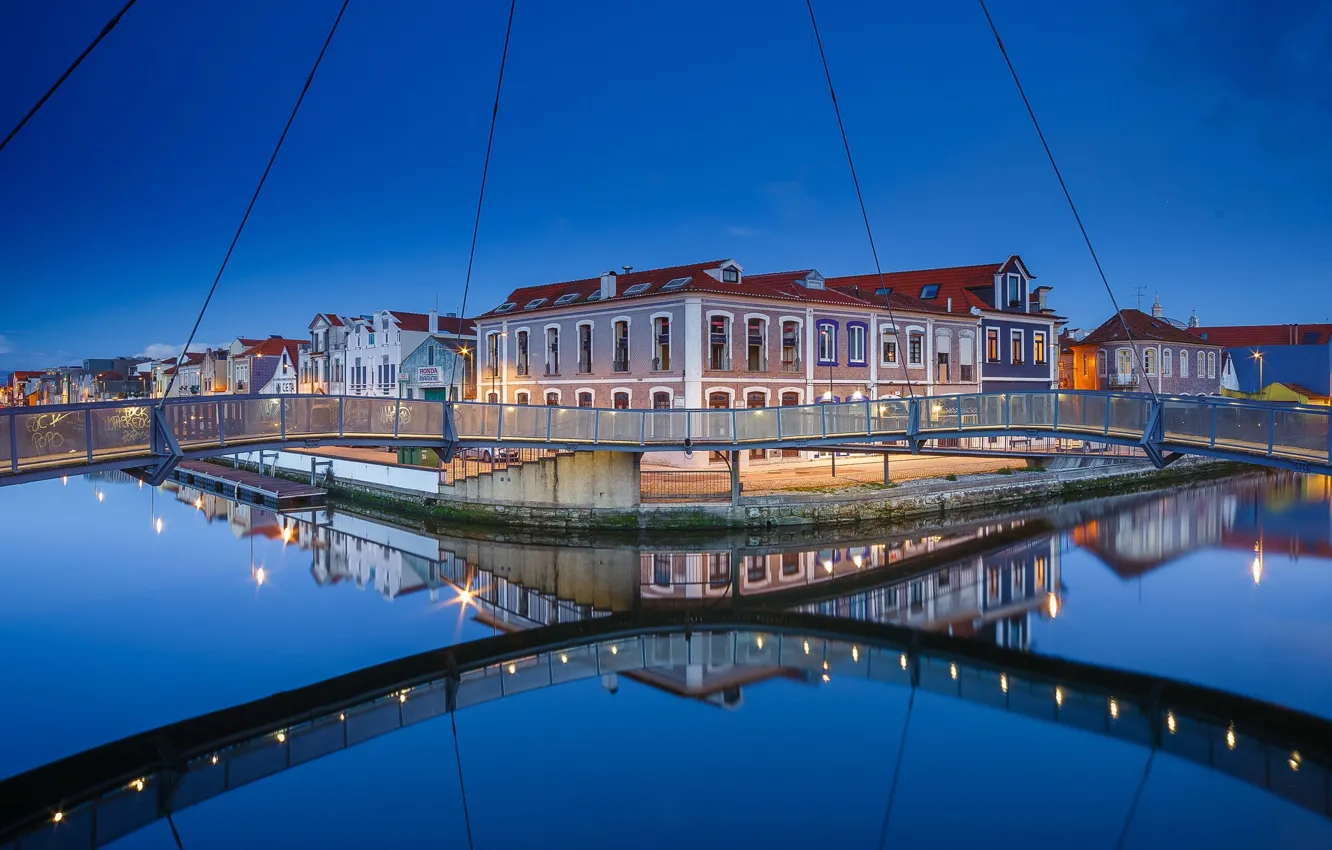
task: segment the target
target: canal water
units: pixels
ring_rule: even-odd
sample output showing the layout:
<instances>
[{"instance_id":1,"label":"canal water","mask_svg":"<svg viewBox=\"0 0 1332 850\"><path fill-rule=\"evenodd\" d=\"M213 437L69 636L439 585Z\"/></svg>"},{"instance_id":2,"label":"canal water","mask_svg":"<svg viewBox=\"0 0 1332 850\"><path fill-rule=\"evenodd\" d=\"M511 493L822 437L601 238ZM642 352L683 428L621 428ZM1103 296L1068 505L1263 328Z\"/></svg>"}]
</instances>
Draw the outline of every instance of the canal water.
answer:
<instances>
[{"instance_id":1,"label":"canal water","mask_svg":"<svg viewBox=\"0 0 1332 850\"><path fill-rule=\"evenodd\" d=\"M1332 489L1327 478L1256 475L1174 491L883 533L867 529L695 539L565 540L487 537L335 509L284 516L171 484L158 490L114 474L0 489L4 592L0 594L0 778L154 727L435 648L619 613L684 610L785 610L924 629L1016 650L1197 683L1332 719ZM663 637L653 669L605 673L478 702L453 717L438 717L267 776L183 810L173 819L183 847L450 845L488 847L788 847L1117 846L1332 847L1332 821L1273 789L1272 770L1300 771L1298 752L1246 780L1216 765L1258 747L1232 726L1203 758L1180 758L1104 732L1119 721L1117 705L1092 729L995 708L994 699L920 689L866 675L861 659L805 664L797 645L772 663L742 666L736 646L763 640L745 629L708 638ZM169 825L161 820L113 843L125 848L176 846Z\"/></svg>"}]
</instances>

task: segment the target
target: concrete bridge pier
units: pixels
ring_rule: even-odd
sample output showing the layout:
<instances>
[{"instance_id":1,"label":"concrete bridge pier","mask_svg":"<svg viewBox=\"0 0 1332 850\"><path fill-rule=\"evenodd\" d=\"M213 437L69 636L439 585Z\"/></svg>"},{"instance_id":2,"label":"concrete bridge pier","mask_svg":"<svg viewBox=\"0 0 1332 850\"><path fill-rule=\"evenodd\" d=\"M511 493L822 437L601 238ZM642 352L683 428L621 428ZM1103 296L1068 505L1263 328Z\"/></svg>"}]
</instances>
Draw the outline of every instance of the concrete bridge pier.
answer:
<instances>
[{"instance_id":1,"label":"concrete bridge pier","mask_svg":"<svg viewBox=\"0 0 1332 850\"><path fill-rule=\"evenodd\" d=\"M606 451L584 451L545 458L538 462L511 466L478 476L439 486L440 501L462 506L475 506L490 514L518 510L544 512L636 512L640 504L641 452Z\"/></svg>"}]
</instances>

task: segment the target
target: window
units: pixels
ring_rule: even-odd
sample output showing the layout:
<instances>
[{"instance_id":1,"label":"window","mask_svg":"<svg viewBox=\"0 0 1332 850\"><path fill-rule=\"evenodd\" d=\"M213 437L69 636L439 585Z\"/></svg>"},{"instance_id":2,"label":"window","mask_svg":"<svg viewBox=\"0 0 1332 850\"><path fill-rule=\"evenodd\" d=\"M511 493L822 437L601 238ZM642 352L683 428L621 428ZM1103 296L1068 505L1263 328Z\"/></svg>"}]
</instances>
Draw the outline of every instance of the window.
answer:
<instances>
[{"instance_id":1,"label":"window","mask_svg":"<svg viewBox=\"0 0 1332 850\"><path fill-rule=\"evenodd\" d=\"M487 333L486 341L487 347L487 365L492 377L498 374L499 370L499 352L500 334L496 332Z\"/></svg>"},{"instance_id":2,"label":"window","mask_svg":"<svg viewBox=\"0 0 1332 850\"><path fill-rule=\"evenodd\" d=\"M1011 307L1021 306L1021 276L1017 274L1007 274L1007 304Z\"/></svg>"},{"instance_id":3,"label":"window","mask_svg":"<svg viewBox=\"0 0 1332 850\"><path fill-rule=\"evenodd\" d=\"M867 347L866 343L867 325L859 323L849 323L848 328L848 364L853 365L859 365L863 366L867 364Z\"/></svg>"},{"instance_id":4,"label":"window","mask_svg":"<svg viewBox=\"0 0 1332 850\"><path fill-rule=\"evenodd\" d=\"M613 323L614 342L613 353L613 372L629 372L629 322L625 320L619 320Z\"/></svg>"},{"instance_id":5,"label":"window","mask_svg":"<svg viewBox=\"0 0 1332 850\"><path fill-rule=\"evenodd\" d=\"M951 337L946 330L940 329L935 338L936 370L935 377L936 383L951 383L954 378L951 368Z\"/></svg>"},{"instance_id":6,"label":"window","mask_svg":"<svg viewBox=\"0 0 1332 850\"><path fill-rule=\"evenodd\" d=\"M525 406L530 404L530 396L528 392L524 391L520 391L515 394L515 404Z\"/></svg>"},{"instance_id":7,"label":"window","mask_svg":"<svg viewBox=\"0 0 1332 850\"><path fill-rule=\"evenodd\" d=\"M919 332L908 332L908 366L919 366L923 365L923 334Z\"/></svg>"},{"instance_id":8,"label":"window","mask_svg":"<svg viewBox=\"0 0 1332 850\"><path fill-rule=\"evenodd\" d=\"M650 283L643 283L635 284L627 288L623 294L625 296L632 296L641 294L647 291L651 284Z\"/></svg>"},{"instance_id":9,"label":"window","mask_svg":"<svg viewBox=\"0 0 1332 850\"><path fill-rule=\"evenodd\" d=\"M709 368L715 370L729 370L731 366L730 335L730 323L727 317L719 315L709 317Z\"/></svg>"},{"instance_id":10,"label":"window","mask_svg":"<svg viewBox=\"0 0 1332 850\"><path fill-rule=\"evenodd\" d=\"M963 382L973 382L975 378L975 343L974 336L964 331L959 337L960 373L958 377Z\"/></svg>"},{"instance_id":11,"label":"window","mask_svg":"<svg viewBox=\"0 0 1332 850\"><path fill-rule=\"evenodd\" d=\"M492 404L497 404L499 400L498 394L494 391L487 393L487 403Z\"/></svg>"},{"instance_id":12,"label":"window","mask_svg":"<svg viewBox=\"0 0 1332 850\"><path fill-rule=\"evenodd\" d=\"M927 284L922 287L920 297L923 300L932 300L937 298L941 284Z\"/></svg>"},{"instance_id":13,"label":"window","mask_svg":"<svg viewBox=\"0 0 1332 850\"><path fill-rule=\"evenodd\" d=\"M999 331L995 328L990 328L986 330L986 358L987 362L996 363L1000 361L999 342Z\"/></svg>"},{"instance_id":14,"label":"window","mask_svg":"<svg viewBox=\"0 0 1332 850\"><path fill-rule=\"evenodd\" d=\"M381 316L381 330L386 331L388 330L388 320L387 316Z\"/></svg>"},{"instance_id":15,"label":"window","mask_svg":"<svg viewBox=\"0 0 1332 850\"><path fill-rule=\"evenodd\" d=\"M653 320L654 346L654 354L652 366L653 371L667 371L671 370L670 323L670 317L660 316Z\"/></svg>"},{"instance_id":16,"label":"window","mask_svg":"<svg viewBox=\"0 0 1332 850\"><path fill-rule=\"evenodd\" d=\"M586 302L588 303L602 300L604 296L600 289L592 291L587 297Z\"/></svg>"},{"instance_id":17,"label":"window","mask_svg":"<svg viewBox=\"0 0 1332 850\"><path fill-rule=\"evenodd\" d=\"M1089 377L1090 361L1090 355L1084 352L1081 358L1081 371L1083 377Z\"/></svg>"},{"instance_id":18,"label":"window","mask_svg":"<svg viewBox=\"0 0 1332 850\"><path fill-rule=\"evenodd\" d=\"M652 400L652 405L653 409L669 409L671 406L671 393L666 391L658 391L653 393Z\"/></svg>"},{"instance_id":19,"label":"window","mask_svg":"<svg viewBox=\"0 0 1332 850\"><path fill-rule=\"evenodd\" d=\"M621 391L613 393L613 408L618 409L628 409L630 405L630 393Z\"/></svg>"},{"instance_id":20,"label":"window","mask_svg":"<svg viewBox=\"0 0 1332 850\"><path fill-rule=\"evenodd\" d=\"M1216 352L1207 352L1207 377L1213 380L1216 376Z\"/></svg>"},{"instance_id":21,"label":"window","mask_svg":"<svg viewBox=\"0 0 1332 850\"><path fill-rule=\"evenodd\" d=\"M514 302L505 302L496 308L494 312L500 314L509 312L517 306Z\"/></svg>"},{"instance_id":22,"label":"window","mask_svg":"<svg viewBox=\"0 0 1332 850\"><path fill-rule=\"evenodd\" d=\"M800 355L801 343L801 326L799 322L792 320L787 320L782 323L781 350L781 369L785 372L798 372L801 368L801 359Z\"/></svg>"},{"instance_id":23,"label":"window","mask_svg":"<svg viewBox=\"0 0 1332 850\"><path fill-rule=\"evenodd\" d=\"M559 327L551 327L546 329L545 336L546 346L546 354L545 369L546 375L558 375L560 370L559 349Z\"/></svg>"},{"instance_id":24,"label":"window","mask_svg":"<svg viewBox=\"0 0 1332 850\"><path fill-rule=\"evenodd\" d=\"M1179 375L1181 378L1185 378L1189 377L1189 356L1187 350L1179 350Z\"/></svg>"},{"instance_id":25,"label":"window","mask_svg":"<svg viewBox=\"0 0 1332 850\"><path fill-rule=\"evenodd\" d=\"M375 344L375 332L368 332L368 346L373 347Z\"/></svg>"},{"instance_id":26,"label":"window","mask_svg":"<svg viewBox=\"0 0 1332 850\"><path fill-rule=\"evenodd\" d=\"M436 350L434 345L429 345L427 348L427 365L435 365Z\"/></svg>"},{"instance_id":27,"label":"window","mask_svg":"<svg viewBox=\"0 0 1332 850\"><path fill-rule=\"evenodd\" d=\"M1173 362L1174 358L1170 349L1164 349L1161 358L1161 374L1164 378L1172 376L1173 370Z\"/></svg>"},{"instance_id":28,"label":"window","mask_svg":"<svg viewBox=\"0 0 1332 850\"><path fill-rule=\"evenodd\" d=\"M1010 362L1015 365L1024 363L1024 335L1022 331L1016 330L1010 331Z\"/></svg>"},{"instance_id":29,"label":"window","mask_svg":"<svg viewBox=\"0 0 1332 850\"><path fill-rule=\"evenodd\" d=\"M543 305L548 300L545 298L535 298L524 305L524 310L533 310Z\"/></svg>"},{"instance_id":30,"label":"window","mask_svg":"<svg viewBox=\"0 0 1332 850\"><path fill-rule=\"evenodd\" d=\"M767 370L766 357L766 334L767 322L759 318L752 318L747 321L747 370L759 372Z\"/></svg>"},{"instance_id":31,"label":"window","mask_svg":"<svg viewBox=\"0 0 1332 850\"><path fill-rule=\"evenodd\" d=\"M1048 364L1047 354L1046 333L1042 331L1037 331L1033 333L1033 363L1043 365Z\"/></svg>"},{"instance_id":32,"label":"window","mask_svg":"<svg viewBox=\"0 0 1332 850\"><path fill-rule=\"evenodd\" d=\"M589 408L593 407L593 393L590 391L580 391L577 396L578 400L578 406L581 408Z\"/></svg>"},{"instance_id":33,"label":"window","mask_svg":"<svg viewBox=\"0 0 1332 850\"><path fill-rule=\"evenodd\" d=\"M1096 354L1097 364L1097 375L1100 377L1106 377L1107 371L1107 356L1104 351L1098 350Z\"/></svg>"},{"instance_id":34,"label":"window","mask_svg":"<svg viewBox=\"0 0 1332 850\"><path fill-rule=\"evenodd\" d=\"M893 292L893 287L880 287L875 289L875 295L881 297L885 297L889 295Z\"/></svg>"},{"instance_id":35,"label":"window","mask_svg":"<svg viewBox=\"0 0 1332 850\"><path fill-rule=\"evenodd\" d=\"M588 324L580 324L577 329L578 349L578 373L587 374L592 371L592 326Z\"/></svg>"},{"instance_id":36,"label":"window","mask_svg":"<svg viewBox=\"0 0 1332 850\"><path fill-rule=\"evenodd\" d=\"M739 270L733 266L727 266L722 269L722 281L726 283L739 283Z\"/></svg>"},{"instance_id":37,"label":"window","mask_svg":"<svg viewBox=\"0 0 1332 850\"><path fill-rule=\"evenodd\" d=\"M1122 378L1126 378L1133 374L1133 358L1131 350L1126 348L1120 348L1116 354L1116 373Z\"/></svg>"},{"instance_id":38,"label":"window","mask_svg":"<svg viewBox=\"0 0 1332 850\"><path fill-rule=\"evenodd\" d=\"M673 291L681 289L691 281L693 277L680 277L671 280L662 287L662 291Z\"/></svg>"},{"instance_id":39,"label":"window","mask_svg":"<svg viewBox=\"0 0 1332 850\"><path fill-rule=\"evenodd\" d=\"M529 374L529 332L526 330L519 330L516 335L516 373L521 376L525 376Z\"/></svg>"},{"instance_id":40,"label":"window","mask_svg":"<svg viewBox=\"0 0 1332 850\"><path fill-rule=\"evenodd\" d=\"M896 365L898 362L898 345L895 330L886 327L881 330L881 365L887 366Z\"/></svg>"},{"instance_id":41,"label":"window","mask_svg":"<svg viewBox=\"0 0 1332 850\"><path fill-rule=\"evenodd\" d=\"M580 297L580 293L567 293L560 296L556 299L553 306L563 306L574 302Z\"/></svg>"},{"instance_id":42,"label":"window","mask_svg":"<svg viewBox=\"0 0 1332 850\"><path fill-rule=\"evenodd\" d=\"M835 323L825 321L817 323L818 357L818 365L836 365L836 327Z\"/></svg>"},{"instance_id":43,"label":"window","mask_svg":"<svg viewBox=\"0 0 1332 850\"><path fill-rule=\"evenodd\" d=\"M546 404L548 406L559 406L559 393L556 391L548 391L545 396Z\"/></svg>"},{"instance_id":44,"label":"window","mask_svg":"<svg viewBox=\"0 0 1332 850\"><path fill-rule=\"evenodd\" d=\"M1205 374L1205 353L1202 351L1197 351L1197 369L1196 376L1201 379Z\"/></svg>"},{"instance_id":45,"label":"window","mask_svg":"<svg viewBox=\"0 0 1332 850\"><path fill-rule=\"evenodd\" d=\"M1154 377L1156 374L1156 350L1153 348L1145 348L1142 352L1143 370L1145 375Z\"/></svg>"}]
</instances>

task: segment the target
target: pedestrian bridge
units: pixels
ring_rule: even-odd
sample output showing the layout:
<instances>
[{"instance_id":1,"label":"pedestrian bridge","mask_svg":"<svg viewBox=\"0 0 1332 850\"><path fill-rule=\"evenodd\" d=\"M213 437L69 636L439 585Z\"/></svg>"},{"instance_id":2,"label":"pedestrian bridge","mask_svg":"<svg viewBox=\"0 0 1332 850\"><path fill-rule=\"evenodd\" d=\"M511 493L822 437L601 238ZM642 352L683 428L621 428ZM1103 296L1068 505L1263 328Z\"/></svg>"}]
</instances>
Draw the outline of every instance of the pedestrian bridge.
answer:
<instances>
[{"instance_id":1,"label":"pedestrian bridge","mask_svg":"<svg viewBox=\"0 0 1332 850\"><path fill-rule=\"evenodd\" d=\"M610 675L659 675L691 665L750 671L748 681L795 673L813 681L863 680L964 701L1160 751L1236 778L1322 816L1332 817L1328 747L1332 726L1326 719L1204 686L1007 649L965 638L799 613L703 609L690 612L619 614L510 633L404 658L122 739L0 781L0 849L58 846L91 850L211 798L394 731L457 711L541 689Z\"/></svg>"},{"instance_id":2,"label":"pedestrian bridge","mask_svg":"<svg viewBox=\"0 0 1332 850\"><path fill-rule=\"evenodd\" d=\"M348 445L437 447L447 456L460 447L487 446L631 452L803 448L853 444L903 443L914 451L931 440L930 453L948 453L948 440L964 437L1060 437L1104 444L1138 446L1160 467L1188 453L1319 473L1332 472L1332 428L1328 409L1213 397L1153 397L1145 394L1077 391L1031 391L852 401L759 409L599 409L370 398L355 396L228 396L168 399L164 405L137 400L0 410L0 485L103 469L132 469L150 480L161 480L180 458L217 456L260 449Z\"/></svg>"}]
</instances>

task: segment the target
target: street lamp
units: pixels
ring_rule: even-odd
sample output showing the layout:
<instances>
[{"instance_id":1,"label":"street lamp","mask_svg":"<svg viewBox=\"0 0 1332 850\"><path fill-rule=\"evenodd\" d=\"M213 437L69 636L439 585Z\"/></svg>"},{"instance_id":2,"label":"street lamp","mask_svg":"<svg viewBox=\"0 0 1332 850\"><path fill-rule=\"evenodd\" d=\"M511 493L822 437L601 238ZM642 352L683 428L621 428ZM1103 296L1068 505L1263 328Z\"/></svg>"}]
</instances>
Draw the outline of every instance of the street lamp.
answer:
<instances>
[{"instance_id":1,"label":"street lamp","mask_svg":"<svg viewBox=\"0 0 1332 850\"><path fill-rule=\"evenodd\" d=\"M1257 360L1259 371L1259 381L1258 394L1260 398L1262 397L1264 388L1263 379L1263 354L1260 350L1255 349L1252 354L1252 359Z\"/></svg>"}]
</instances>

